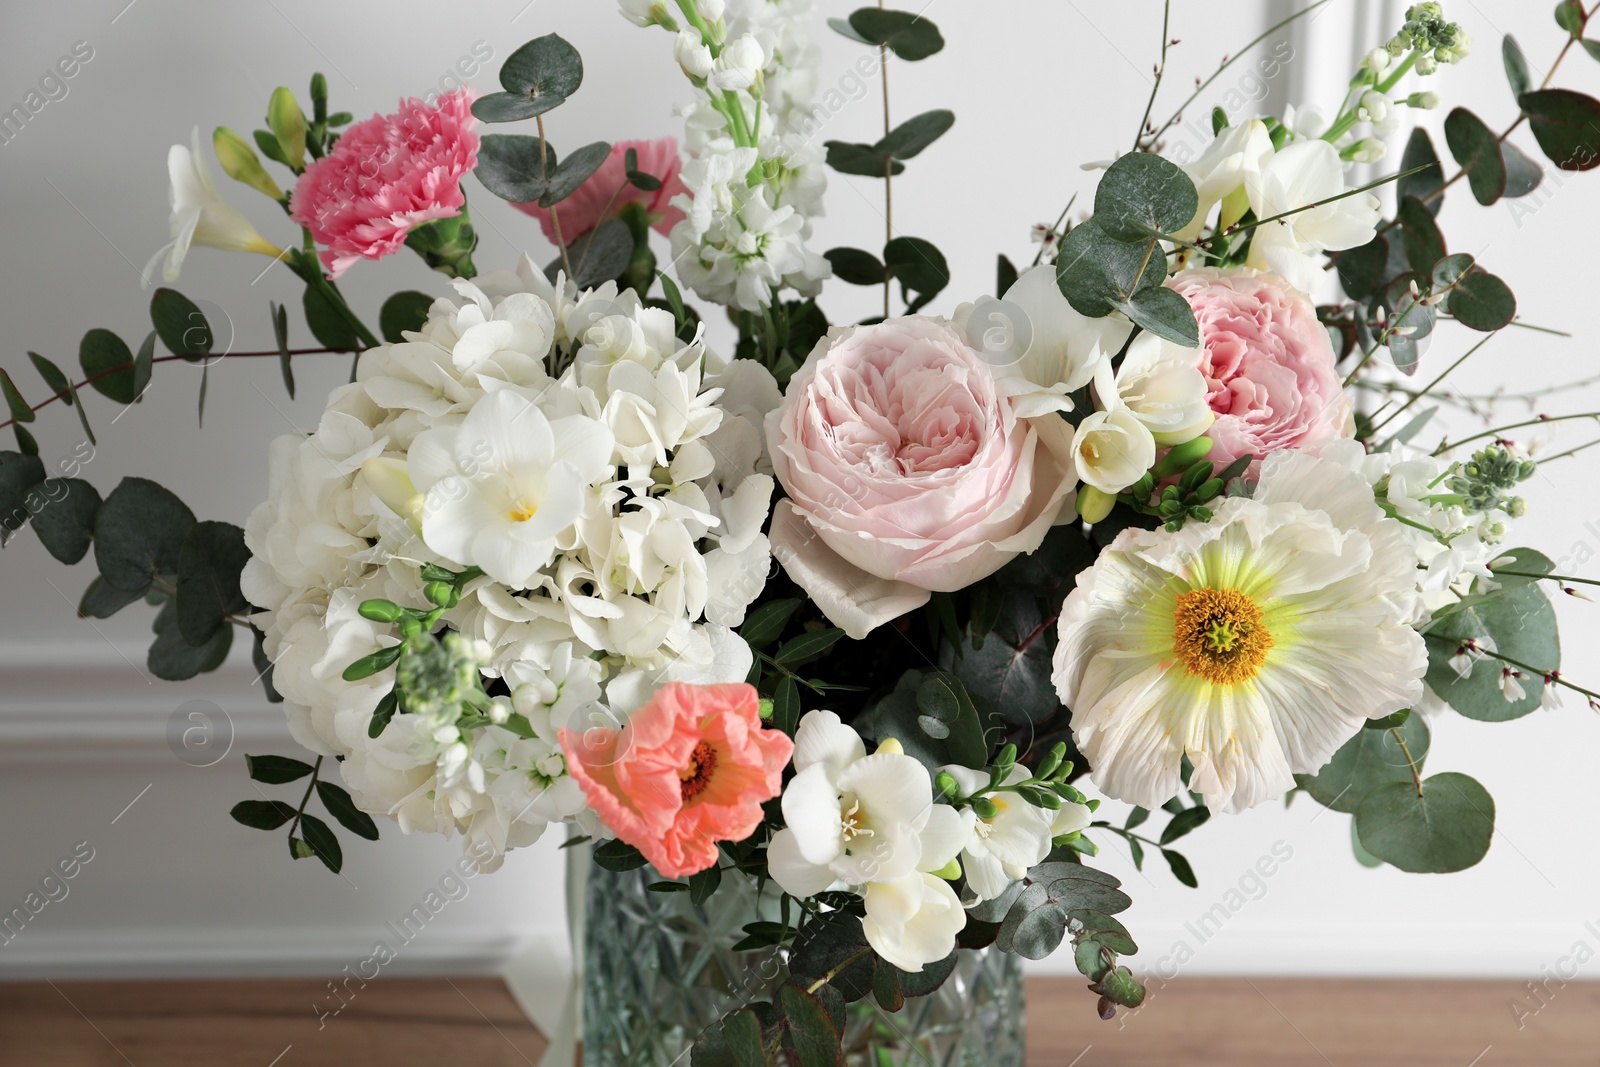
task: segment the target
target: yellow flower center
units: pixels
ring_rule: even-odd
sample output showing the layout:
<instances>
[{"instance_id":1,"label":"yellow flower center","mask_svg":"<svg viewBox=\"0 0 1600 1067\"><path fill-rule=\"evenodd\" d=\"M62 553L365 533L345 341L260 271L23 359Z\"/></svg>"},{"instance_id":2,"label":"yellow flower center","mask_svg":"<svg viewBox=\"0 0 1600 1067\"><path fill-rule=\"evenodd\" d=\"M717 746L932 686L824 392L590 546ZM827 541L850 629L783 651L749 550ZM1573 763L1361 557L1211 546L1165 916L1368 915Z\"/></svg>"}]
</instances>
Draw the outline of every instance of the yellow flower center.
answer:
<instances>
[{"instance_id":1,"label":"yellow flower center","mask_svg":"<svg viewBox=\"0 0 1600 1067\"><path fill-rule=\"evenodd\" d=\"M1218 685L1228 686L1249 680L1256 674L1274 643L1273 636L1264 624L1262 610L1252 598L1236 590L1203 588L1188 591L1178 595L1174 616L1174 650L1188 673Z\"/></svg>"},{"instance_id":2,"label":"yellow flower center","mask_svg":"<svg viewBox=\"0 0 1600 1067\"><path fill-rule=\"evenodd\" d=\"M524 522L532 518L538 512L538 505L519 498L511 504L508 514L511 520L518 523Z\"/></svg>"}]
</instances>

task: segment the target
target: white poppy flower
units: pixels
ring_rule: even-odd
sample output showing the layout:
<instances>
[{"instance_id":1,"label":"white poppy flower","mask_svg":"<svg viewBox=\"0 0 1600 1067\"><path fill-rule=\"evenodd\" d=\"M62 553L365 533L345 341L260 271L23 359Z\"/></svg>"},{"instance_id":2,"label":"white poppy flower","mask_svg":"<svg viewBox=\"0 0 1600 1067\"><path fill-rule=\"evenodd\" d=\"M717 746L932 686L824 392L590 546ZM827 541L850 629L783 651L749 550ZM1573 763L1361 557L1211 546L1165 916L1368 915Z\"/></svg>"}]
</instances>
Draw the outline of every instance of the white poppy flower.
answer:
<instances>
[{"instance_id":1,"label":"white poppy flower","mask_svg":"<svg viewBox=\"0 0 1600 1067\"><path fill-rule=\"evenodd\" d=\"M516 588L524 585L555 556L556 538L577 521L590 486L607 474L613 445L612 434L603 424L580 415L550 420L533 401L508 388L492 393L476 405L459 426L427 430L414 440L407 460L412 483L425 497L422 509L422 537L430 548L453 561L481 567L487 574Z\"/></svg>"},{"instance_id":2,"label":"white poppy flower","mask_svg":"<svg viewBox=\"0 0 1600 1067\"><path fill-rule=\"evenodd\" d=\"M158 264L165 257L162 278L169 283L176 282L189 247L197 245L228 251L261 253L276 258L284 251L262 237L250 221L224 199L214 186L200 146L199 129L192 130L191 146L175 145L170 148L168 158L171 209L170 222L172 240L152 257L142 272L144 284L151 284Z\"/></svg>"}]
</instances>

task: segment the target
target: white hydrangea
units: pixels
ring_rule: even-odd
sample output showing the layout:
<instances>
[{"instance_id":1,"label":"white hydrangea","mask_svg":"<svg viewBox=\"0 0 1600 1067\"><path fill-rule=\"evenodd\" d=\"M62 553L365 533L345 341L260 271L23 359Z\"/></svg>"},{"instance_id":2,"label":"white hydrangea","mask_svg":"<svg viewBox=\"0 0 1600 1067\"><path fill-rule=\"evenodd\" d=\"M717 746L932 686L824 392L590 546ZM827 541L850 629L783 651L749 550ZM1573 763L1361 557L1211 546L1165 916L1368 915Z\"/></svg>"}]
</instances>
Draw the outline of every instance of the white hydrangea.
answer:
<instances>
[{"instance_id":1,"label":"white hydrangea","mask_svg":"<svg viewBox=\"0 0 1600 1067\"><path fill-rule=\"evenodd\" d=\"M618 724L666 681L742 681L751 667L751 651L734 632L770 572L770 548L762 532L774 489L759 427L781 398L769 371L750 360L727 365L695 338L681 341L673 317L612 284L580 294L560 276L554 285L525 257L517 270L454 283L455 295L435 301L422 329L363 356L355 383L334 391L316 433L284 437L271 446L271 496L251 515L245 537L254 555L241 580L257 614L295 738L312 751L335 758L360 807L396 818L403 830L461 834L501 852L532 842L553 820L589 824L582 793L566 774L559 731ZM460 704L421 711L403 707L376 739L368 737L373 712L395 683L394 667L356 683L341 677L347 665L398 638L357 611L367 598L425 607L419 567L426 562L459 571L481 567L444 619L496 697L490 715L464 727Z\"/></svg>"}]
</instances>

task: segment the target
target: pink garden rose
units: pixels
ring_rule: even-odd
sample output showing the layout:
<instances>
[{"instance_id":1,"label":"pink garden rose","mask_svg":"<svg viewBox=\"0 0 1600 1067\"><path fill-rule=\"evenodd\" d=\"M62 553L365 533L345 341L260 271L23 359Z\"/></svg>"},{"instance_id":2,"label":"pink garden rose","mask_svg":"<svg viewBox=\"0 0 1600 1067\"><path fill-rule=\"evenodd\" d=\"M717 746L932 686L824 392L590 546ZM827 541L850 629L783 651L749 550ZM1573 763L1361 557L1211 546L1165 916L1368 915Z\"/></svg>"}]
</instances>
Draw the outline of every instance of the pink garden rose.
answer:
<instances>
[{"instance_id":1,"label":"pink garden rose","mask_svg":"<svg viewBox=\"0 0 1600 1067\"><path fill-rule=\"evenodd\" d=\"M1200 368L1208 383L1208 400L1217 419L1206 434L1215 442L1208 458L1220 466L1246 454L1260 458L1282 449L1304 450L1333 439L1354 436L1353 409L1335 372L1336 354L1309 298L1275 275L1246 268L1184 270L1167 284L1186 298L1195 314L1201 338Z\"/></svg>"},{"instance_id":2,"label":"pink garden rose","mask_svg":"<svg viewBox=\"0 0 1600 1067\"><path fill-rule=\"evenodd\" d=\"M776 507L770 536L775 556L832 621L854 638L929 601L931 591L958 591L1039 545L1052 524L1072 516L1071 430L1061 418L1020 419L998 389L990 366L969 348L958 331L942 319L917 316L829 332L791 380L782 406L767 417L766 429L774 470L790 498Z\"/></svg>"},{"instance_id":3,"label":"pink garden rose","mask_svg":"<svg viewBox=\"0 0 1600 1067\"><path fill-rule=\"evenodd\" d=\"M681 163L677 142L671 136L651 141L627 141L614 144L608 158L590 178L558 206L564 239L569 243L607 220L618 216L626 204L637 202L644 206L657 232L666 235L684 216L682 211L670 205L671 198L688 192L680 177ZM626 152L631 149L637 153L636 170L660 179L662 187L652 192L641 190L626 180ZM512 205L539 220L546 238L555 244L556 236L549 210L531 202Z\"/></svg>"},{"instance_id":4,"label":"pink garden rose","mask_svg":"<svg viewBox=\"0 0 1600 1067\"><path fill-rule=\"evenodd\" d=\"M761 803L780 794L783 772L793 752L793 742L781 731L762 728L757 690L746 684L696 685L674 682L663 687L619 729L561 730L559 737L569 770L602 823L621 840L636 847L664 877L679 878L705 870L717 861L719 840L740 841L754 832L763 818Z\"/></svg>"},{"instance_id":5,"label":"pink garden rose","mask_svg":"<svg viewBox=\"0 0 1600 1067\"><path fill-rule=\"evenodd\" d=\"M461 89L439 97L436 107L414 98L402 100L395 115L376 115L347 129L325 158L310 163L295 186L291 200L291 217L309 230L323 249L318 254L332 278L337 278L359 259L378 259L400 250L410 230L422 223L459 215L465 202L460 182L476 165L480 142L471 108L471 90Z\"/></svg>"}]
</instances>

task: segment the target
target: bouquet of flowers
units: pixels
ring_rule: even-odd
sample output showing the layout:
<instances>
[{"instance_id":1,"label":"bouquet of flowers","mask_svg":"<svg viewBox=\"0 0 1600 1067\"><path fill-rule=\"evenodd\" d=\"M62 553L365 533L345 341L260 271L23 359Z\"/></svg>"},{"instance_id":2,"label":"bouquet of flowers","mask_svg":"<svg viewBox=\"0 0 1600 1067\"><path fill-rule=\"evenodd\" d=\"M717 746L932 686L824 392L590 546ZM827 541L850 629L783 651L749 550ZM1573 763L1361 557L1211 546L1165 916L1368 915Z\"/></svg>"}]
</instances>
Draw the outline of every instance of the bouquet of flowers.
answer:
<instances>
[{"instance_id":1,"label":"bouquet of flowers","mask_svg":"<svg viewBox=\"0 0 1600 1067\"><path fill-rule=\"evenodd\" d=\"M927 315L951 275L934 243L893 230L881 250L810 247L829 169L891 183L955 122L946 109L916 114L873 144L817 144L809 0L622 0L629 22L664 29L686 79L685 139L553 148L545 124L584 80L579 52L552 34L512 52L487 96L462 88L360 122L329 112L325 80L312 79L310 116L280 87L252 140L218 127L211 146L226 175L278 202L301 234L281 247L258 232L215 187L200 141L171 149L173 243L150 263L171 284L194 245L273 256L304 281L303 313L320 351L358 354L315 429L272 444L268 496L244 526L198 520L168 489L131 477L105 496L79 477L48 477L24 424L36 415L8 374L1 378L20 450L0 454L0 510L67 564L95 553L81 614L103 618L141 599L158 606L149 669L174 680L218 667L240 628L311 761L252 755L257 782L307 782L301 802L245 800L232 816L338 871L342 845L309 797L352 834L375 840L379 815L410 831L462 835L484 869L561 822L605 873L642 872L650 893L742 919L732 950L777 961L763 988L686 1031L695 1064L855 1063L851 1005L931 996L974 950L1041 959L1068 941L1104 1017L1142 1001L1118 879L1094 867L1098 836L1158 850L1178 880L1196 881L1176 842L1210 818L1300 793L1352 817L1357 856L1413 872L1458 872L1486 855L1495 802L1464 772L1423 772L1431 731L1464 717L1508 721L1586 690L1564 679L1547 585L1572 594L1581 582L1511 536L1535 461L1513 435L1550 416L1443 441L1428 431L1448 374L1517 318L1511 288L1468 254L1450 253L1435 217L1448 190L1486 204L1531 193L1544 173L1508 136L1523 125L1558 169L1600 165L1600 100L1532 81L1514 37L1502 49L1517 115L1504 134L1459 107L1443 123L1454 174L1417 129L1390 175L1352 189L1349 170L1381 159L1406 110L1438 106L1426 76L1469 57L1468 35L1425 2L1355 70L1343 101L1259 118L1212 113L1212 143L1188 159L1163 142L1209 79L1164 124L1151 121L1170 42L1131 150L1103 165L1091 208L1040 227L1031 266L999 256L996 291ZM211 326L192 299L160 287L138 352L105 329L84 336L81 383L32 354L53 395L86 418L83 385L130 405L163 360L214 361ZM537 219L557 258L480 275L466 202L467 177ZM338 290L339 277L407 247L453 281L435 293L394 294L371 331ZM945 43L927 17L871 6L829 23L880 65L929 60ZM833 325L818 302L827 282L883 287L883 317ZM272 305L273 350L294 389L287 308ZM1568 0L1555 13L1569 49L1583 38L1589 11ZM1421 388L1413 384L1436 332L1453 359ZM733 348L710 344L704 316L725 307ZM1122 823L1100 819L1091 792L1135 805ZM1373 190L1392 182L1396 209L1386 214ZM286 193L261 156L293 177Z\"/></svg>"}]
</instances>

